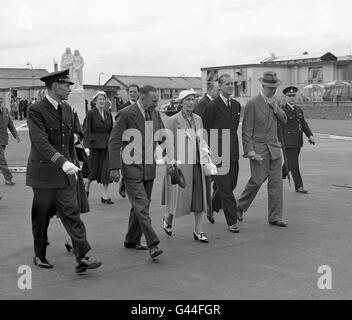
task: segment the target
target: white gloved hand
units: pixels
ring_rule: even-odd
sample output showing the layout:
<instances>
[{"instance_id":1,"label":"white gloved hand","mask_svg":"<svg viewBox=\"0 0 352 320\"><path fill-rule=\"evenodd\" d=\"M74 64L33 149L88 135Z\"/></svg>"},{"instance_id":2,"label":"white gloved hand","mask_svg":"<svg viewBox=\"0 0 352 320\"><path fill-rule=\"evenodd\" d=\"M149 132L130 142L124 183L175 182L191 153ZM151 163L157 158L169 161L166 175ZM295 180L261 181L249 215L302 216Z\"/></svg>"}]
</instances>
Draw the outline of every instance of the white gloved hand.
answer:
<instances>
[{"instance_id":1,"label":"white gloved hand","mask_svg":"<svg viewBox=\"0 0 352 320\"><path fill-rule=\"evenodd\" d=\"M68 161L67 161L62 165L62 169L66 174L71 175L75 175L78 171L82 170L80 168L76 166L72 163Z\"/></svg>"},{"instance_id":2,"label":"white gloved hand","mask_svg":"<svg viewBox=\"0 0 352 320\"><path fill-rule=\"evenodd\" d=\"M90 154L90 149L89 148L85 148L85 151L88 157Z\"/></svg>"}]
</instances>

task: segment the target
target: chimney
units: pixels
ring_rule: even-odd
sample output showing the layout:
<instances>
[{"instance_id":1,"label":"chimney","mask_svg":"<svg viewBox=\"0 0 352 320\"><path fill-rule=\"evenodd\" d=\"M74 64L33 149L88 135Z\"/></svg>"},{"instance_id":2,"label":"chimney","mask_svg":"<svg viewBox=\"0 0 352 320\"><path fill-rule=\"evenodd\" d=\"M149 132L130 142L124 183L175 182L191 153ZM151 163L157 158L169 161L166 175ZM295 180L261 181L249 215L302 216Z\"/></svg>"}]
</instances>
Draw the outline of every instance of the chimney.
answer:
<instances>
[{"instance_id":1,"label":"chimney","mask_svg":"<svg viewBox=\"0 0 352 320\"><path fill-rule=\"evenodd\" d=\"M55 59L54 57L53 61L54 65L54 72L57 72L58 70L58 64Z\"/></svg>"}]
</instances>

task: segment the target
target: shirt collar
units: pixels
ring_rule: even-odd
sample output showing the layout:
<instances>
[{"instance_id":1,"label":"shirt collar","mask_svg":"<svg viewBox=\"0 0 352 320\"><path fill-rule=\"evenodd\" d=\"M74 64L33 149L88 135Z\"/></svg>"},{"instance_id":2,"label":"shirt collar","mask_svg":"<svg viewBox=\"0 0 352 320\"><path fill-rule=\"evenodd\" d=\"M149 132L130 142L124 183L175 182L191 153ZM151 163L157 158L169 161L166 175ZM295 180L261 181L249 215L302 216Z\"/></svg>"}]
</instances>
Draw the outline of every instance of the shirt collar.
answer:
<instances>
[{"instance_id":1,"label":"shirt collar","mask_svg":"<svg viewBox=\"0 0 352 320\"><path fill-rule=\"evenodd\" d=\"M55 100L52 98L47 94L46 97L51 104L53 105L56 110L58 109L58 105L59 103Z\"/></svg>"},{"instance_id":2,"label":"shirt collar","mask_svg":"<svg viewBox=\"0 0 352 320\"><path fill-rule=\"evenodd\" d=\"M287 102L287 104L293 111L294 109L294 105L291 105L291 104Z\"/></svg>"},{"instance_id":3,"label":"shirt collar","mask_svg":"<svg viewBox=\"0 0 352 320\"><path fill-rule=\"evenodd\" d=\"M129 101L131 105L137 103L135 102L130 99Z\"/></svg>"},{"instance_id":4,"label":"shirt collar","mask_svg":"<svg viewBox=\"0 0 352 320\"><path fill-rule=\"evenodd\" d=\"M144 119L145 119L145 110L144 110L138 100L137 102L136 102L139 109Z\"/></svg>"},{"instance_id":5,"label":"shirt collar","mask_svg":"<svg viewBox=\"0 0 352 320\"><path fill-rule=\"evenodd\" d=\"M227 100L231 100L231 97L228 98L228 99L225 97L220 93L220 96L221 98L224 102L227 107Z\"/></svg>"},{"instance_id":6,"label":"shirt collar","mask_svg":"<svg viewBox=\"0 0 352 320\"><path fill-rule=\"evenodd\" d=\"M207 93L206 96L211 100L209 101L213 101L213 97L211 96Z\"/></svg>"}]
</instances>

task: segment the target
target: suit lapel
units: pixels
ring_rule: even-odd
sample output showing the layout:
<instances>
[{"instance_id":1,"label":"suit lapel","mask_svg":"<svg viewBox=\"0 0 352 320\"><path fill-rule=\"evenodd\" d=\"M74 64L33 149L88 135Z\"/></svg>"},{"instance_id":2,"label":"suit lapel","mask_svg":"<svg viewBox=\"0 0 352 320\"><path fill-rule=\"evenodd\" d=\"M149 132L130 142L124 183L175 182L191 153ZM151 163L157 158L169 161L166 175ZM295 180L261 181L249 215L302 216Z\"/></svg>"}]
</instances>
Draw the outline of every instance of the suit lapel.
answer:
<instances>
[{"instance_id":1,"label":"suit lapel","mask_svg":"<svg viewBox=\"0 0 352 320\"><path fill-rule=\"evenodd\" d=\"M269 107L265 100L264 99L260 93L257 97L257 104L258 108L265 116L269 118L270 114L269 113Z\"/></svg>"},{"instance_id":2,"label":"suit lapel","mask_svg":"<svg viewBox=\"0 0 352 320\"><path fill-rule=\"evenodd\" d=\"M220 96L220 95L215 99L218 99L217 103L218 107L218 111L222 113L225 117L227 120L229 116L229 113L231 113L231 109L230 111L227 105L226 105Z\"/></svg>"},{"instance_id":3,"label":"suit lapel","mask_svg":"<svg viewBox=\"0 0 352 320\"><path fill-rule=\"evenodd\" d=\"M135 104L131 107L132 109L132 118L135 123L140 130L143 135L145 135L145 121L143 116L141 113L137 104Z\"/></svg>"}]
</instances>

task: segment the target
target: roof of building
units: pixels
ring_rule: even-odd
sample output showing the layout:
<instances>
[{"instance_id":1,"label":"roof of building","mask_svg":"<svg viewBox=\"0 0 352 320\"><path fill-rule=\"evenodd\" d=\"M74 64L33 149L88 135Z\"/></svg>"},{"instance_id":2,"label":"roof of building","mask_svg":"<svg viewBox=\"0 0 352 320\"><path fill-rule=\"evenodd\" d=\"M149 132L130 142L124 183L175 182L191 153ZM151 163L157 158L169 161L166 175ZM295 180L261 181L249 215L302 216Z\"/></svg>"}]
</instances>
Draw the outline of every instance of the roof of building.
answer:
<instances>
[{"instance_id":1,"label":"roof of building","mask_svg":"<svg viewBox=\"0 0 352 320\"><path fill-rule=\"evenodd\" d=\"M310 54L306 52L300 55L286 56L277 57L273 53L272 56L261 61L262 64L280 64L301 63L308 63L312 62L329 61L336 61L337 57L331 53L330 52L324 53L314 53Z\"/></svg>"},{"instance_id":2,"label":"roof of building","mask_svg":"<svg viewBox=\"0 0 352 320\"><path fill-rule=\"evenodd\" d=\"M109 82L114 79L122 85L122 86L127 87L132 84L135 84L141 87L145 85L150 85L156 88L161 89L174 89L201 88L201 77L179 77L157 76L146 76L124 75L112 75L112 77L104 84L109 86Z\"/></svg>"},{"instance_id":3,"label":"roof of building","mask_svg":"<svg viewBox=\"0 0 352 320\"><path fill-rule=\"evenodd\" d=\"M202 66L201 71L205 70L218 69L243 69L256 67L265 68L285 68L285 66L280 65L262 64L242 64L240 65L228 65L209 67L203 67Z\"/></svg>"},{"instance_id":4,"label":"roof of building","mask_svg":"<svg viewBox=\"0 0 352 320\"><path fill-rule=\"evenodd\" d=\"M0 68L0 78L5 79L31 79L32 77L32 69L24 68ZM33 69L33 78L40 78L50 73L45 69Z\"/></svg>"}]
</instances>

